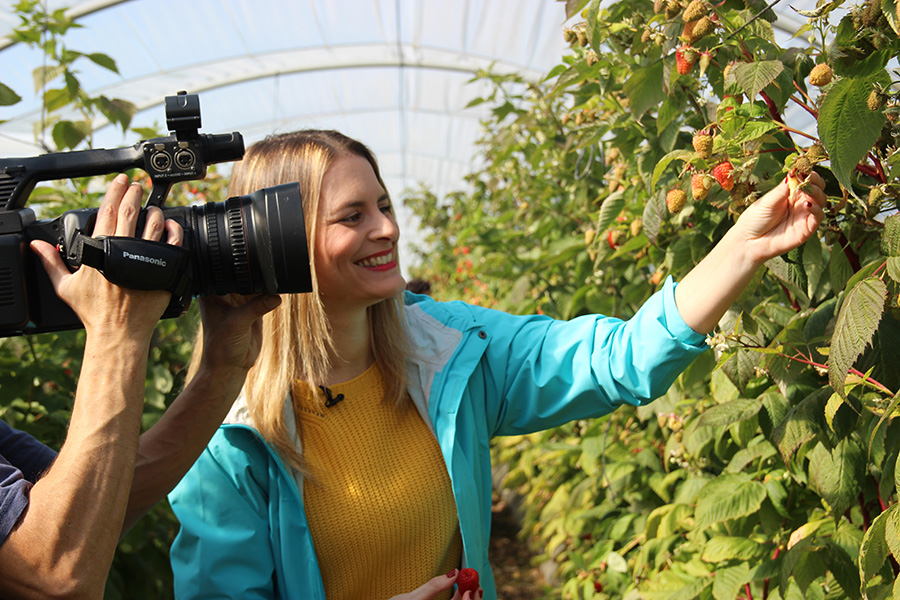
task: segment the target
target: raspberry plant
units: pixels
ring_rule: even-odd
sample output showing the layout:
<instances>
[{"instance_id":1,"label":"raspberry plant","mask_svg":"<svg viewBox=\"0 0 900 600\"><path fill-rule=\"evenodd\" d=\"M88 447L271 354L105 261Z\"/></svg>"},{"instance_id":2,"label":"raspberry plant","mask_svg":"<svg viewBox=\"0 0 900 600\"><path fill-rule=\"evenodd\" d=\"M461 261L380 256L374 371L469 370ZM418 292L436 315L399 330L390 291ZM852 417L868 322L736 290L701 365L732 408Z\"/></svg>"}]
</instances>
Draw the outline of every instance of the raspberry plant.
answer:
<instances>
[{"instance_id":1,"label":"raspberry plant","mask_svg":"<svg viewBox=\"0 0 900 600\"><path fill-rule=\"evenodd\" d=\"M433 230L418 275L431 279L440 299L462 298L512 311L541 312L565 320L591 311L627 318L671 275L677 280L704 256L747 205L787 176L815 170L826 179L829 203L820 233L801 248L767 263L708 341L713 350L697 360L659 401L638 409L624 407L607 417L494 443L495 460L510 468L504 485L521 493L526 536L555 564L555 582L563 598L689 599L900 598L900 557L899 368L900 216L900 169L897 80L900 16L896 0L820 3L787 48L778 44L771 9L757 0L690 3L690 12L677 0L568 1L570 51L540 84L484 72L494 91L482 100L494 106L481 146L485 166L470 177L471 190L440 201L426 192L412 195L407 202ZM672 214L665 203L672 190L688 191L684 208ZM459 272L462 247L470 267ZM695 149L696 135L712 136Z\"/></svg>"}]
</instances>

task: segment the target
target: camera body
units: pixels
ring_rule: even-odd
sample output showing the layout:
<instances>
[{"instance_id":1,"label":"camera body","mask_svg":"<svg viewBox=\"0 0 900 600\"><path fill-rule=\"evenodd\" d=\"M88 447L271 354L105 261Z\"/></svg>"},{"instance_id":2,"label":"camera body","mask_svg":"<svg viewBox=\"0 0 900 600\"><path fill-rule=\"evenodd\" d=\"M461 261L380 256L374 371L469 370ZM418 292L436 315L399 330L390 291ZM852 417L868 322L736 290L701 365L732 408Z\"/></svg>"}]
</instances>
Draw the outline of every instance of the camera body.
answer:
<instances>
[{"instance_id":1,"label":"camera body","mask_svg":"<svg viewBox=\"0 0 900 600\"><path fill-rule=\"evenodd\" d=\"M27 246L33 240L43 240L56 246L70 269L75 270L83 264L98 268L108 280L129 288L170 290L174 296L162 318L179 316L187 309L193 296L208 294L294 293L311 291L308 251L299 185L294 183L259 190L251 194L201 206L163 207L173 182L204 178L208 164L241 159L244 149L242 136L237 132L213 135L197 133L200 126L199 99L182 92L165 100L169 136L142 141L131 147L45 154L37 157L0 159L0 337L78 328L82 325L72 310L57 296L39 260ZM97 208L71 210L52 220L37 220L34 211L24 205L38 181L116 173L134 168L145 169L153 184L146 206L160 206L166 218L176 220L185 231L181 247L139 239L146 210L142 211L135 238L91 237Z\"/></svg>"}]
</instances>

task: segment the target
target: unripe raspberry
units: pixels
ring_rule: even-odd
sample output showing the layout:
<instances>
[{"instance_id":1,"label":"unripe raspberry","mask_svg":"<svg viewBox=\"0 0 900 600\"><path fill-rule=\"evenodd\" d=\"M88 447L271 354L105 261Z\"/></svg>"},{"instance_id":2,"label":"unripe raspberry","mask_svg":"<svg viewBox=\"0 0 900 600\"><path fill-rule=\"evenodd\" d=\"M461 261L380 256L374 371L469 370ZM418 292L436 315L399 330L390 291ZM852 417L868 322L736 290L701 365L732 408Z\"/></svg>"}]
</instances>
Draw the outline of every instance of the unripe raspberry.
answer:
<instances>
[{"instance_id":1,"label":"unripe raspberry","mask_svg":"<svg viewBox=\"0 0 900 600\"><path fill-rule=\"evenodd\" d=\"M692 0L686 7L682 17L685 23L695 21L705 16L708 11L702 0Z\"/></svg>"},{"instance_id":2,"label":"unripe raspberry","mask_svg":"<svg viewBox=\"0 0 900 600\"><path fill-rule=\"evenodd\" d=\"M666 204L668 209L671 214L676 214L682 210L686 204L687 196L683 190L676 188L671 190L667 193L666 200Z\"/></svg>"},{"instance_id":3,"label":"unripe raspberry","mask_svg":"<svg viewBox=\"0 0 900 600\"><path fill-rule=\"evenodd\" d=\"M815 66L811 71L808 78L810 84L817 87L823 87L832 81L833 77L833 71L831 67L824 63L822 63Z\"/></svg>"},{"instance_id":4,"label":"unripe raspberry","mask_svg":"<svg viewBox=\"0 0 900 600\"><path fill-rule=\"evenodd\" d=\"M673 19L681 12L682 8L681 4L676 0L668 0L666 4L665 15L667 19Z\"/></svg>"},{"instance_id":5,"label":"unripe raspberry","mask_svg":"<svg viewBox=\"0 0 900 600\"><path fill-rule=\"evenodd\" d=\"M870 93L867 99L867 107L872 111L882 111L886 102L886 94L880 93L877 89L873 89Z\"/></svg>"},{"instance_id":6,"label":"unripe raspberry","mask_svg":"<svg viewBox=\"0 0 900 600\"><path fill-rule=\"evenodd\" d=\"M811 161L816 162L828 159L828 154L823 145L817 142L813 144L806 149L806 155Z\"/></svg>"},{"instance_id":7,"label":"unripe raspberry","mask_svg":"<svg viewBox=\"0 0 900 600\"><path fill-rule=\"evenodd\" d=\"M715 25L708 17L704 16L696 22L692 31L692 42L703 38L711 34L715 31Z\"/></svg>"},{"instance_id":8,"label":"unripe raspberry","mask_svg":"<svg viewBox=\"0 0 900 600\"><path fill-rule=\"evenodd\" d=\"M793 170L799 174L803 176L807 175L812 171L813 167L812 161L808 157L804 156L798 156L794 162L793 166Z\"/></svg>"},{"instance_id":9,"label":"unripe raspberry","mask_svg":"<svg viewBox=\"0 0 900 600\"><path fill-rule=\"evenodd\" d=\"M706 160L712 156L714 138L711 134L704 132L699 132L692 137L692 144L697 154L701 159Z\"/></svg>"}]
</instances>

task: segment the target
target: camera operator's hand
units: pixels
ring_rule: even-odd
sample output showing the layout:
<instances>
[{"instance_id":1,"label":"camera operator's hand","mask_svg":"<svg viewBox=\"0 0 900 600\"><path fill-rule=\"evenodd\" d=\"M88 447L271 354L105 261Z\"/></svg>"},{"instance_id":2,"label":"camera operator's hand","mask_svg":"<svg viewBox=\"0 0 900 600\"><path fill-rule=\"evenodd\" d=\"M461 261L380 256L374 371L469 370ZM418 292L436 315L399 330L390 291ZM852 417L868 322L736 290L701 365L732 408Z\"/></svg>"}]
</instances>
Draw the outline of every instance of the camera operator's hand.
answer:
<instances>
[{"instance_id":1,"label":"camera operator's hand","mask_svg":"<svg viewBox=\"0 0 900 600\"><path fill-rule=\"evenodd\" d=\"M56 249L44 241L33 241L31 247L38 254L50 278L56 292L76 313L89 335L96 330L98 334L120 337L124 334L147 339L167 306L171 295L164 291L141 291L125 289L109 282L95 269L84 266L73 273L69 271ZM98 210L93 236L110 235L130 237L134 235L144 193L138 183L129 185L127 176L123 174L115 178ZM181 226L171 220L165 220L159 207L151 207L147 214L143 238L158 242L166 232L169 244L180 245L183 234Z\"/></svg>"}]
</instances>

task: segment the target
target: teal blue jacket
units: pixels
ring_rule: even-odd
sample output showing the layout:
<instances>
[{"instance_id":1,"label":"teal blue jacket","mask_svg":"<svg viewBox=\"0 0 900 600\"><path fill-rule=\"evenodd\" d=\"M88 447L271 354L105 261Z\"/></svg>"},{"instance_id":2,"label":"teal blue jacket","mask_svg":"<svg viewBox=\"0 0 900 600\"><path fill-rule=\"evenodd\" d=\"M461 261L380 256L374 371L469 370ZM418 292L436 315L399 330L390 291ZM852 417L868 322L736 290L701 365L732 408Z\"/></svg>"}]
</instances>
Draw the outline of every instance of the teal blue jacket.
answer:
<instances>
[{"instance_id":1,"label":"teal blue jacket","mask_svg":"<svg viewBox=\"0 0 900 600\"><path fill-rule=\"evenodd\" d=\"M496 588L488 559L492 484L489 445L491 437L535 432L574 420L605 415L623 403L641 405L665 393L678 374L706 347L704 338L687 327L674 305L674 283L669 281L628 321L593 315L562 322L541 316L516 316L459 302L439 303L427 297L408 294L406 312L414 349L408 367L410 395L438 441L449 472L458 511L465 566L478 569L487 600L496 598ZM168 498L182 526L171 552L177 599L206 598L324 600L325 596L313 544L303 509L302 478L288 468L251 426L242 397L194 466Z\"/></svg>"}]
</instances>

